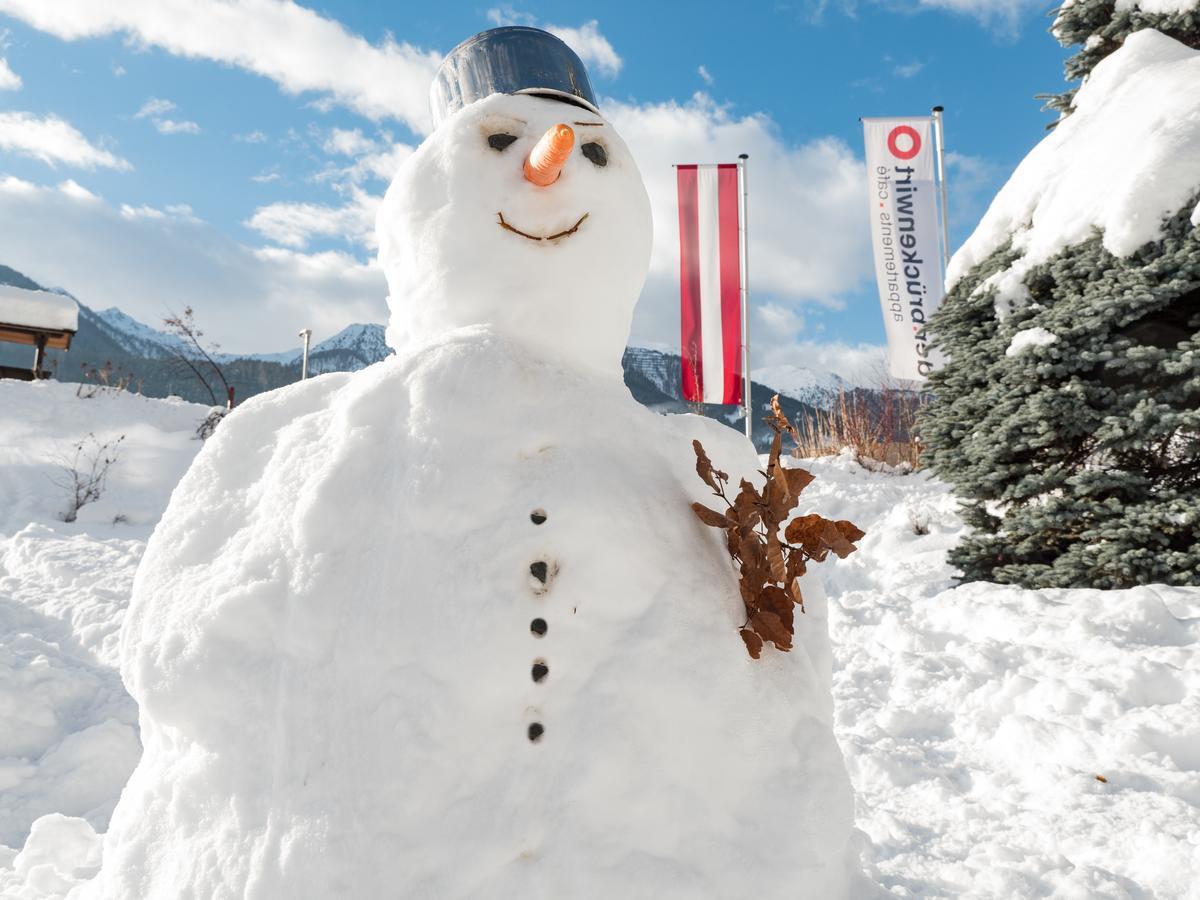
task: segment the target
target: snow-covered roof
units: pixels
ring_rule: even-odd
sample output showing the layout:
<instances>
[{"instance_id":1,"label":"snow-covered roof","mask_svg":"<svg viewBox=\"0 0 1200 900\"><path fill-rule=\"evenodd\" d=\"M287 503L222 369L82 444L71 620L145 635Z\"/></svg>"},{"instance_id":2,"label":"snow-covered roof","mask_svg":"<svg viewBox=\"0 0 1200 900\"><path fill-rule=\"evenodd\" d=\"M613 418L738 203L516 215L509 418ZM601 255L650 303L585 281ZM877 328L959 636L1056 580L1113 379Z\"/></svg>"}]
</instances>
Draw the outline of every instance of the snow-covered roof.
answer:
<instances>
[{"instance_id":1,"label":"snow-covered roof","mask_svg":"<svg viewBox=\"0 0 1200 900\"><path fill-rule=\"evenodd\" d=\"M76 332L78 328L78 305L73 299L56 293L23 289L7 285L0 285L0 324L49 331L63 331Z\"/></svg>"}]
</instances>

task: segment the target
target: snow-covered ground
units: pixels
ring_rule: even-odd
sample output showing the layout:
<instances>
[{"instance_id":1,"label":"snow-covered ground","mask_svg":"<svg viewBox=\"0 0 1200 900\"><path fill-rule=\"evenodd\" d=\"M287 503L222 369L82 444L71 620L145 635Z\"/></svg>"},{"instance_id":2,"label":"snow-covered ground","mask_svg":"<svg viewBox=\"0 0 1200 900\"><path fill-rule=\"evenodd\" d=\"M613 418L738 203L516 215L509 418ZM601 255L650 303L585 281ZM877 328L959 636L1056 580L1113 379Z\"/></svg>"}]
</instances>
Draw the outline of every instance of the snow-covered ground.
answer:
<instances>
[{"instance_id":1,"label":"snow-covered ground","mask_svg":"<svg viewBox=\"0 0 1200 900\"><path fill-rule=\"evenodd\" d=\"M867 870L894 895L914 897L1200 898L1200 667L1200 588L1142 588L1124 591L1027 591L989 585L954 587L944 555L962 529L947 488L923 475L873 475L843 456L805 462L818 477L805 493L801 509L850 519L868 531L858 554L820 566L830 600L837 727L856 793ZM0 382L0 845L0 898L59 897L99 866L97 838L139 753L135 710L116 672L118 632L144 542L200 443L192 435L207 408L122 395L79 399L72 385ZM59 460L91 433L100 443L125 434L104 495L69 524L60 520L68 495L54 484Z\"/></svg>"},{"instance_id":2,"label":"snow-covered ground","mask_svg":"<svg viewBox=\"0 0 1200 900\"><path fill-rule=\"evenodd\" d=\"M76 385L0 381L0 897L51 896L68 881L53 875L57 867L69 874L96 848L91 826L103 831L119 794L140 755L136 706L123 688L117 669L119 630L143 548L173 489L200 445L193 432L210 410L194 404L149 399L108 391L87 399L76 396ZM61 519L71 503L63 469L82 440L81 462L87 464L97 448L122 436L106 489L99 500L82 508L72 524ZM34 822L49 814L69 815L41 819L40 833L14 872L11 847L21 848ZM39 859L61 857L58 866Z\"/></svg>"},{"instance_id":3,"label":"snow-covered ground","mask_svg":"<svg viewBox=\"0 0 1200 900\"><path fill-rule=\"evenodd\" d=\"M837 731L856 791L858 824L872 841L864 857L877 879L898 896L1006 898L1200 898L1200 588L1145 587L1128 590L1026 590L984 583L954 587L945 555L961 528L949 490L923 474L896 477L865 472L847 456L805 462L818 477L804 494L818 512L848 518L868 531L857 554L824 569L835 658L834 688Z\"/></svg>"}]
</instances>

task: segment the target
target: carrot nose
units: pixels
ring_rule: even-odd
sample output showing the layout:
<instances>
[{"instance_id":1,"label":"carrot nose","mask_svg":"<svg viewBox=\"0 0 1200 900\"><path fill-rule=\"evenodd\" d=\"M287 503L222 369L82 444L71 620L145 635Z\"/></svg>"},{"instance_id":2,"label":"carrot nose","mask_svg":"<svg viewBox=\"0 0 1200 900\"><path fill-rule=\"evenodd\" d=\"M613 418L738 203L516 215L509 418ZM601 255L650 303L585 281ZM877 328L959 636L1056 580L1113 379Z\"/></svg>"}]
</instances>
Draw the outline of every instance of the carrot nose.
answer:
<instances>
[{"instance_id":1,"label":"carrot nose","mask_svg":"<svg viewBox=\"0 0 1200 900\"><path fill-rule=\"evenodd\" d=\"M555 183L574 146L574 132L570 126L561 123L553 126L540 138L530 153L524 164L524 175L527 180L536 185L545 187Z\"/></svg>"}]
</instances>

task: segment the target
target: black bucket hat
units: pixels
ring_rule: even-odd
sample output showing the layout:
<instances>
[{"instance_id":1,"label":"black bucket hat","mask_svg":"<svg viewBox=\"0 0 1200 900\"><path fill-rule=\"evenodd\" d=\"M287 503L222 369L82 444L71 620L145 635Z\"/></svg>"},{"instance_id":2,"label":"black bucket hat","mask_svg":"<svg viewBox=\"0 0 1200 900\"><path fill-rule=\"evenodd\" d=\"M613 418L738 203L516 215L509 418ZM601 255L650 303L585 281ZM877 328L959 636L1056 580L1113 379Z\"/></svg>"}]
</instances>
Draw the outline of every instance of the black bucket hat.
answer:
<instances>
[{"instance_id":1,"label":"black bucket hat","mask_svg":"<svg viewBox=\"0 0 1200 900\"><path fill-rule=\"evenodd\" d=\"M569 103L599 114L595 98L585 67L576 53L559 38L543 30L521 26L507 26L481 32L461 43L446 56L434 78L430 95L431 109L435 127L466 105L496 93L537 95Z\"/></svg>"}]
</instances>

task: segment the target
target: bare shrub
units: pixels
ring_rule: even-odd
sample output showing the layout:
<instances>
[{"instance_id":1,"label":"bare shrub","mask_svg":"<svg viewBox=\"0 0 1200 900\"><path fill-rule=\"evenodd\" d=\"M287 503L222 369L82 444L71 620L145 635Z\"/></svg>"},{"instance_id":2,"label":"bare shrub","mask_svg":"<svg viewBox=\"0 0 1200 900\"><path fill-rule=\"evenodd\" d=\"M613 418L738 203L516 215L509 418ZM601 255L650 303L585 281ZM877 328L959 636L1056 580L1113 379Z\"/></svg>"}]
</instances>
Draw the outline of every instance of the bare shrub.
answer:
<instances>
[{"instance_id":1,"label":"bare shrub","mask_svg":"<svg viewBox=\"0 0 1200 900\"><path fill-rule=\"evenodd\" d=\"M859 464L872 471L908 472L920 467L921 445L915 433L916 415L925 401L920 394L886 385L875 391L856 390L851 392L840 390L836 400L828 409L818 409L813 419L803 419L787 430L794 443L793 455L800 458L836 455L846 448L850 448ZM780 415L777 397L772 400L772 410Z\"/></svg>"},{"instance_id":2,"label":"bare shrub","mask_svg":"<svg viewBox=\"0 0 1200 900\"><path fill-rule=\"evenodd\" d=\"M72 446L72 453L61 465L62 476L53 482L69 492L68 509L61 515L64 522L75 522L79 511L84 506L99 499L105 489L108 473L117 460L119 446L126 436L122 435L112 440L101 442L92 432Z\"/></svg>"},{"instance_id":3,"label":"bare shrub","mask_svg":"<svg viewBox=\"0 0 1200 900\"><path fill-rule=\"evenodd\" d=\"M180 315L173 315L164 319L164 324L169 332L179 338L180 346L173 350L175 362L193 375L207 392L212 405L218 405L218 381L221 388L220 396L231 408L233 404L233 390L226 379L222 369L215 358L218 354L219 345L210 342L207 348L202 340L204 333L195 322L193 309L188 305Z\"/></svg>"},{"instance_id":4,"label":"bare shrub","mask_svg":"<svg viewBox=\"0 0 1200 900\"><path fill-rule=\"evenodd\" d=\"M217 427L228 413L228 409L221 409L217 408L208 414L199 424L195 432L195 439L205 441L213 435Z\"/></svg>"},{"instance_id":5,"label":"bare shrub","mask_svg":"<svg viewBox=\"0 0 1200 900\"><path fill-rule=\"evenodd\" d=\"M79 384L76 392L78 398L89 399L101 395L126 391L136 382L133 373L120 373L116 371L111 361L106 361L103 366L98 368L87 363L82 363L83 379ZM142 383L139 379L136 383L140 394Z\"/></svg>"}]
</instances>

